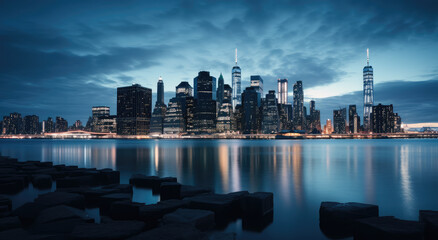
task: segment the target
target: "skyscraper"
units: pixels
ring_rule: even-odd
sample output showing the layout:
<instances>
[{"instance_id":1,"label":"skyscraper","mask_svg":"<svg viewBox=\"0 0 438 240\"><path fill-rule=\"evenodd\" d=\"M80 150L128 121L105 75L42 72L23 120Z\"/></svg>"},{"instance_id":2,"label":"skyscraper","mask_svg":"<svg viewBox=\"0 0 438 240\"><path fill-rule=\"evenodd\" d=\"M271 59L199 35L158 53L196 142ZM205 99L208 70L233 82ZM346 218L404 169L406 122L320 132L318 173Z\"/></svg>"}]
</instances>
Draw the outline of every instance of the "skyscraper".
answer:
<instances>
[{"instance_id":1,"label":"skyscraper","mask_svg":"<svg viewBox=\"0 0 438 240\"><path fill-rule=\"evenodd\" d=\"M346 132L345 125L346 127L346 108L342 108L338 110L334 110L333 113L334 133L341 134L345 134Z\"/></svg>"},{"instance_id":2,"label":"skyscraper","mask_svg":"<svg viewBox=\"0 0 438 240\"><path fill-rule=\"evenodd\" d=\"M233 109L235 109L236 105L241 104L241 70L239 66L237 64L237 48L235 51L235 65L232 69L232 90L233 92L232 97L232 101Z\"/></svg>"},{"instance_id":3,"label":"skyscraper","mask_svg":"<svg viewBox=\"0 0 438 240\"><path fill-rule=\"evenodd\" d=\"M315 107L315 102L316 101L312 100L310 102L310 107L309 120L310 118L309 128L308 130L313 133L320 132L321 132L320 112L320 110L316 110Z\"/></svg>"},{"instance_id":4,"label":"skyscraper","mask_svg":"<svg viewBox=\"0 0 438 240\"><path fill-rule=\"evenodd\" d=\"M59 116L57 116L56 119L56 124L55 126L56 132L64 132L68 131L68 124L67 120L66 120L63 118Z\"/></svg>"},{"instance_id":5,"label":"skyscraper","mask_svg":"<svg viewBox=\"0 0 438 240\"><path fill-rule=\"evenodd\" d=\"M293 125L294 129L300 130L304 130L304 121L305 117L304 112L304 97L303 90L302 81L298 81L294 84L293 89Z\"/></svg>"},{"instance_id":6,"label":"skyscraper","mask_svg":"<svg viewBox=\"0 0 438 240\"><path fill-rule=\"evenodd\" d=\"M288 90L288 80L286 79L278 79L277 83L278 87L278 103L281 104L287 104Z\"/></svg>"},{"instance_id":7,"label":"skyscraper","mask_svg":"<svg viewBox=\"0 0 438 240\"><path fill-rule=\"evenodd\" d=\"M192 88L188 82L184 81L183 80L176 88L176 97L178 98L191 97L192 95Z\"/></svg>"},{"instance_id":8,"label":"skyscraper","mask_svg":"<svg viewBox=\"0 0 438 240\"><path fill-rule=\"evenodd\" d=\"M163 134L164 120L167 108L164 102L164 84L162 78L160 77L157 83L157 100L155 104L154 109L152 113L150 128L150 133L151 133Z\"/></svg>"},{"instance_id":9,"label":"skyscraper","mask_svg":"<svg viewBox=\"0 0 438 240\"><path fill-rule=\"evenodd\" d=\"M279 121L278 104L276 96L274 90L270 90L262 102L262 123L261 130L262 128L262 133L267 134L277 133L279 130Z\"/></svg>"},{"instance_id":10,"label":"skyscraper","mask_svg":"<svg viewBox=\"0 0 438 240\"><path fill-rule=\"evenodd\" d=\"M166 112L163 125L163 133L170 134L179 134L184 132L185 130L185 124L182 105L180 100L175 97L175 98L170 99Z\"/></svg>"},{"instance_id":11,"label":"skyscraper","mask_svg":"<svg viewBox=\"0 0 438 240\"><path fill-rule=\"evenodd\" d=\"M227 84L224 85L223 99L222 104L220 104L217 120L217 131L220 132L227 132L231 131L231 127L232 109L232 101L231 97L232 95L232 91L231 87Z\"/></svg>"},{"instance_id":12,"label":"skyscraper","mask_svg":"<svg viewBox=\"0 0 438 240\"><path fill-rule=\"evenodd\" d=\"M352 133L354 133L355 121L354 123L355 119L355 115L357 115L356 106L357 105L349 105L349 112L348 117L349 125L348 123L349 128L349 132ZM357 118L356 119L357 121Z\"/></svg>"},{"instance_id":13,"label":"skyscraper","mask_svg":"<svg viewBox=\"0 0 438 240\"><path fill-rule=\"evenodd\" d=\"M132 86L122 87L117 88L117 134L122 135L145 135L149 133L150 129L151 112L152 98L152 90L148 88L143 87L138 84L133 84Z\"/></svg>"},{"instance_id":14,"label":"skyscraper","mask_svg":"<svg viewBox=\"0 0 438 240\"><path fill-rule=\"evenodd\" d=\"M393 105L386 105L378 104L377 106L373 106L372 112L370 117L370 121L371 129L373 133L394 133L395 131L394 121L395 115L393 112Z\"/></svg>"},{"instance_id":15,"label":"skyscraper","mask_svg":"<svg viewBox=\"0 0 438 240\"><path fill-rule=\"evenodd\" d=\"M250 86L255 88L255 90L259 93L262 98L263 96L263 79L258 75L254 75L250 76Z\"/></svg>"},{"instance_id":16,"label":"skyscraper","mask_svg":"<svg viewBox=\"0 0 438 240\"><path fill-rule=\"evenodd\" d=\"M207 133L211 133L215 132L216 128L216 102L213 98L213 78L208 71L201 71L196 78L196 87L195 91L197 96L196 99L194 119L194 132L198 134Z\"/></svg>"},{"instance_id":17,"label":"skyscraper","mask_svg":"<svg viewBox=\"0 0 438 240\"><path fill-rule=\"evenodd\" d=\"M224 79L222 75L222 73L221 73L218 79L217 97L217 102L219 102L219 107L222 103L224 98Z\"/></svg>"},{"instance_id":18,"label":"skyscraper","mask_svg":"<svg viewBox=\"0 0 438 240\"><path fill-rule=\"evenodd\" d=\"M259 132L260 124L260 114L259 110L260 104L260 99L259 94L254 87L247 87L242 95L243 117L243 134L255 134Z\"/></svg>"},{"instance_id":19,"label":"skyscraper","mask_svg":"<svg viewBox=\"0 0 438 240\"><path fill-rule=\"evenodd\" d=\"M363 69L363 86L364 108L363 123L364 129L365 131L369 131L371 130L370 121L370 116L372 112L373 102L374 97L373 86L373 70L372 66L369 65L369 49L367 49L367 64Z\"/></svg>"},{"instance_id":20,"label":"skyscraper","mask_svg":"<svg viewBox=\"0 0 438 240\"><path fill-rule=\"evenodd\" d=\"M24 117L24 132L27 134L37 134L40 132L39 121L39 117L35 115L29 115Z\"/></svg>"},{"instance_id":21,"label":"skyscraper","mask_svg":"<svg viewBox=\"0 0 438 240\"><path fill-rule=\"evenodd\" d=\"M164 101L164 86L163 81L161 76L160 76L158 81L157 84L157 95L156 106L158 103L163 105L165 104Z\"/></svg>"}]
</instances>

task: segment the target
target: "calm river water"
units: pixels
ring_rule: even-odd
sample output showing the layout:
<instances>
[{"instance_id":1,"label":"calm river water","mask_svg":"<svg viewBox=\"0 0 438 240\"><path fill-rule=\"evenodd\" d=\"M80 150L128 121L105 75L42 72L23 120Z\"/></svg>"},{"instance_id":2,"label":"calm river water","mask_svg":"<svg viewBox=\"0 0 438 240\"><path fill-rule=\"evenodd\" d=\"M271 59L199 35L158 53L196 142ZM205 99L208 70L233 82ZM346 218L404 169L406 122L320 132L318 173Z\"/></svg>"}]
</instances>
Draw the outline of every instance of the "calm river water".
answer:
<instances>
[{"instance_id":1,"label":"calm river water","mask_svg":"<svg viewBox=\"0 0 438 240\"><path fill-rule=\"evenodd\" d=\"M319 229L318 212L321 201L338 201L342 202L355 201L380 205L380 215L391 215L404 219L417 220L419 209L438 210L438 139L400 140L385 140L380 140L0 140L0 153L23 160L52 161L57 164L77 165L81 167L112 168L121 171L121 183L128 183L129 177L134 173L163 176L176 176L180 183L214 188L216 193L225 193L242 190L253 192L260 191L274 192L274 215L273 222L260 232L243 230L241 220L230 223L225 230L236 232L238 239L326 239ZM148 191L135 189L134 201L153 203L159 199ZM26 194L18 198L26 198Z\"/></svg>"}]
</instances>

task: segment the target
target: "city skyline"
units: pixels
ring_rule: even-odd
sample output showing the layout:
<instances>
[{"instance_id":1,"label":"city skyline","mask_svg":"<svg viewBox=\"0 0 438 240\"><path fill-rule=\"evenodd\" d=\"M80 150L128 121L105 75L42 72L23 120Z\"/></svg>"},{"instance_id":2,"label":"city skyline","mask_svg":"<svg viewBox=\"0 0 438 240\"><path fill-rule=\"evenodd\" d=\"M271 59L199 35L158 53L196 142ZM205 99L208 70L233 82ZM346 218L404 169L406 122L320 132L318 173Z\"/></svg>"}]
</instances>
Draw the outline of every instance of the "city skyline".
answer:
<instances>
[{"instance_id":1,"label":"city skyline","mask_svg":"<svg viewBox=\"0 0 438 240\"><path fill-rule=\"evenodd\" d=\"M183 80L192 84L193 77L201 70L209 71L214 78L223 73L224 83L232 86L230 70L234 63L235 47L239 50L239 64L242 74L242 92L248 86L251 75L260 75L264 82L264 91L275 90L278 77L289 79L288 102L292 102L292 84L299 80L303 82L305 107L313 98L317 103L323 122L332 115L332 110L350 104L356 104L358 109L362 109L362 69L366 62L366 47L371 49L371 63L374 68L374 104L394 104L394 110L402 116L405 123L437 122L438 116L437 110L438 64L436 59L438 38L437 29L436 3L428 1L413 4L408 1L398 2L371 2L366 5L340 2L331 4L319 1L308 4L298 2L279 2L275 4L267 2L180 2L162 3L140 2L131 6L115 1L101 9L99 4L78 1L67 6L65 2L52 3L11 1L3 3L1 10L0 46L5 57L0 62L0 75L1 87L0 113L6 115L12 112L20 112L23 116L37 114L42 118L62 116L70 122L78 120L86 122L92 106L107 105L114 109L116 87L138 83L153 90L153 104L156 98L156 81L160 75L163 79L166 104L174 93L174 87Z\"/></svg>"}]
</instances>

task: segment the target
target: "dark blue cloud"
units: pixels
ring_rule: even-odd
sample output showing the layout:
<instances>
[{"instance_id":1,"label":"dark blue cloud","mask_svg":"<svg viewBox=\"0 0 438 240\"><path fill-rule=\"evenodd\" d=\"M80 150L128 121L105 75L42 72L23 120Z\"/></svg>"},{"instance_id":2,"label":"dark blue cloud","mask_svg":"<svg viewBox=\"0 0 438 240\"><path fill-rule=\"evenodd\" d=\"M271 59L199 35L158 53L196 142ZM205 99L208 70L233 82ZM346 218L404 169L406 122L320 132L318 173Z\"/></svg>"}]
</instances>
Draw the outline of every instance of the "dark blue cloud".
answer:
<instances>
[{"instance_id":1,"label":"dark blue cloud","mask_svg":"<svg viewBox=\"0 0 438 240\"><path fill-rule=\"evenodd\" d=\"M412 82L404 81L396 81L377 84L374 87L374 105L381 103L385 105L393 104L394 112L397 112L401 116L404 123L436 122L438 118L438 90L438 79ZM317 108L322 109L321 116L322 121L329 118L332 119L333 114L332 110L344 107L348 109L348 105L353 104L357 104L358 113L362 119L363 113L363 91L357 91L352 93L340 96L317 99L316 102Z\"/></svg>"},{"instance_id":2,"label":"dark blue cloud","mask_svg":"<svg viewBox=\"0 0 438 240\"><path fill-rule=\"evenodd\" d=\"M244 83L248 83L249 75L261 75L265 81L265 90L276 89L276 79L288 77L291 87L296 80L303 80L306 88L334 84L349 74L350 69L345 69L345 64L356 59L358 51L362 52L367 46L382 53L392 48L401 48L425 44L437 48L438 34L438 3L432 0L410 1L372 1L354 2L345 0L331 1L267 1L257 0L235 1L184 1L3 1L0 5L0 96L0 114L18 111L26 114L61 115L72 121L77 119L86 120L92 105L108 105L114 108L116 87L137 82L156 91L156 79L162 74L165 81L165 90L170 93L180 81L192 81L198 70L209 70L216 78L222 71L226 83L231 83L230 70L234 62L234 48L239 48L239 64L242 69ZM361 103L360 96L356 92L352 94L321 100L321 110L328 112L336 105L352 102ZM421 102L419 109L428 110L435 100L419 95L415 101ZM436 73L432 70L425 72L420 69L415 73L429 79L435 79ZM403 111L404 119L420 120L412 114ZM405 109L416 111L413 106ZM376 99L380 92L376 88ZM403 83L411 79L401 79ZM384 89L385 85L377 84ZM362 66L357 66L359 72Z\"/></svg>"}]
</instances>

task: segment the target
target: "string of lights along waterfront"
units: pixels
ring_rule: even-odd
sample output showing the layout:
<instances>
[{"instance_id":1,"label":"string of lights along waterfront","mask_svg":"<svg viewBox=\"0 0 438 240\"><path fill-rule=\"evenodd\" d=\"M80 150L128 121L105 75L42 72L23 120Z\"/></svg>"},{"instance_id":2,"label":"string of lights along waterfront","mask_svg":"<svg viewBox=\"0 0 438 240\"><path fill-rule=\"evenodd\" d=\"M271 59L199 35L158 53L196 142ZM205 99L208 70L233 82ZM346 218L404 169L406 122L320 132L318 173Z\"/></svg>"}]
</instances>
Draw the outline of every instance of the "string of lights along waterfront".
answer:
<instances>
[{"instance_id":1,"label":"string of lights along waterfront","mask_svg":"<svg viewBox=\"0 0 438 240\"><path fill-rule=\"evenodd\" d=\"M369 49L367 49L367 62L363 70L363 98L364 104L362 125L356 104L349 105L348 109L342 108L333 110L333 119L326 120L325 127L321 127L320 111L316 109L316 103L313 99L309 105L309 112L304 103L304 93L305 79L291 83L293 94L293 102L288 104L289 83L287 78L278 78L277 83L277 91L269 89L264 92L264 79L259 75L250 75L250 85L242 91L242 71L238 65L236 48L235 53L235 64L231 70L231 86L225 83L222 72L217 80L209 71L201 71L194 77L192 86L189 82L184 81L176 86L175 94L166 105L164 98L164 89L165 79L159 78L157 84L157 96L156 103L152 104L152 90L137 84L117 88L117 115L110 115L110 108L106 106L98 106L92 107L92 114L84 127L79 119L69 127L67 120L59 116L41 121L37 115L31 115L22 117L20 113L11 113L3 118L1 124L1 135L7 135L53 133L73 130L84 130L97 133L111 133L119 135L158 135L162 134L195 135L219 133L234 134L266 134L297 133L320 134L395 133L404 131L401 127L401 117L393 111L393 105L374 105L373 69L370 64Z\"/></svg>"}]
</instances>

